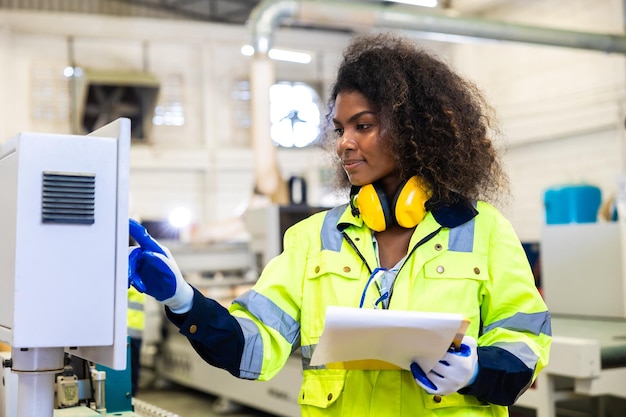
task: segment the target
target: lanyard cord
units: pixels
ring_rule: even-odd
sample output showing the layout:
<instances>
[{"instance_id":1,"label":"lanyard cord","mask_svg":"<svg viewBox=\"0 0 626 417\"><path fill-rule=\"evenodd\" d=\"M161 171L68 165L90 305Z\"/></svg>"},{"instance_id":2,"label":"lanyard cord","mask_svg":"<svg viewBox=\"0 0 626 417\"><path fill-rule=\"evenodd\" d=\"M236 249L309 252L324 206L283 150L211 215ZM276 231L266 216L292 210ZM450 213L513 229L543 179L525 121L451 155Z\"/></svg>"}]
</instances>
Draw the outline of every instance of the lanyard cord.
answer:
<instances>
[{"instance_id":1,"label":"lanyard cord","mask_svg":"<svg viewBox=\"0 0 626 417\"><path fill-rule=\"evenodd\" d=\"M366 284L366 289L370 282L373 278L375 272L378 272L378 270L387 270L383 268L377 268L373 271L362 254L351 239L349 237L345 231L342 231L342 234L345 239L362 261L368 270L370 276ZM415 251L419 247L427 242L439 233L443 226L440 227L423 238L418 242L414 246L405 258L405 260L397 271L396 278L408 259ZM396 281L395 278L389 291L388 290L389 296L388 302L390 302L393 287L395 284ZM361 300L361 306L363 305L363 301L364 293ZM380 288L377 286L380 293Z\"/></svg>"},{"instance_id":2,"label":"lanyard cord","mask_svg":"<svg viewBox=\"0 0 626 417\"><path fill-rule=\"evenodd\" d=\"M377 267L370 275L366 284L360 300L359 308L363 307L368 288L373 279L375 279L376 275L380 272L384 273L387 271L385 268L381 268ZM389 297L389 291L385 292L385 294L381 294L381 289L377 281L374 281L380 296L379 300L376 300L374 304L377 305L381 301Z\"/></svg>"}]
</instances>

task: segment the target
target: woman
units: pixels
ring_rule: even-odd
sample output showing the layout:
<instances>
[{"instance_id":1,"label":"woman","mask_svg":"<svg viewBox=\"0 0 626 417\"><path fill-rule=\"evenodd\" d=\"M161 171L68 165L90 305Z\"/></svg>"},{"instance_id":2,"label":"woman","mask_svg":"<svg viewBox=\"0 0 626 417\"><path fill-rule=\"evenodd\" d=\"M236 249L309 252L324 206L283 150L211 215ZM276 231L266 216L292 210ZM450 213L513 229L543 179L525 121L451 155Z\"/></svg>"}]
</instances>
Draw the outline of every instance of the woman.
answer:
<instances>
[{"instance_id":1,"label":"woman","mask_svg":"<svg viewBox=\"0 0 626 417\"><path fill-rule=\"evenodd\" d=\"M303 416L508 416L507 407L521 395L547 363L551 338L549 313L536 288L525 253L509 222L486 200L495 199L507 183L489 134L488 108L476 88L453 72L446 64L404 38L389 34L356 37L346 50L329 101L329 118L333 127L325 138L336 150L340 181L350 189L350 203L315 215L291 227L284 235L284 251L267 265L254 288L234 301L228 311L186 284L169 252L131 223L131 233L141 246L130 253L131 278L144 283L145 291L165 303L168 318L178 326L204 360L241 378L266 380L278 373L291 353L300 346L303 360L303 381L299 398ZM324 327L326 307L335 306L460 313L470 320L460 351L446 352L437 366L426 374L415 364L408 370L334 369L309 364Z\"/></svg>"}]
</instances>

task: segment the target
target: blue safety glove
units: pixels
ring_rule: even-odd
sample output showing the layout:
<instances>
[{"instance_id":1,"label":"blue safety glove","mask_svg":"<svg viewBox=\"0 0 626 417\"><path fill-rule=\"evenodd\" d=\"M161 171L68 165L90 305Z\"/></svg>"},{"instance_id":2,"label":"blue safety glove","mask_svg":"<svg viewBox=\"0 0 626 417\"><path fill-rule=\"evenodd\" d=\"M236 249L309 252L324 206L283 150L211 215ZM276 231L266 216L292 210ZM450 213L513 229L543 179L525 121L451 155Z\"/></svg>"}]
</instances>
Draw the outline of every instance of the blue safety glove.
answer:
<instances>
[{"instance_id":1,"label":"blue safety glove","mask_svg":"<svg viewBox=\"0 0 626 417\"><path fill-rule=\"evenodd\" d=\"M129 234L140 246L129 247L129 258L128 273L129 283L139 291L149 295L170 308L174 313L181 314L190 311L193 300L193 289L184 279L169 250L151 237L143 226L134 220L129 219Z\"/></svg>"},{"instance_id":2,"label":"blue safety glove","mask_svg":"<svg viewBox=\"0 0 626 417\"><path fill-rule=\"evenodd\" d=\"M413 362L410 367L414 378L419 385L430 394L445 395L453 393L473 383L478 372L477 342L475 338L465 335L458 350L450 349L428 374L425 374L418 364Z\"/></svg>"}]
</instances>

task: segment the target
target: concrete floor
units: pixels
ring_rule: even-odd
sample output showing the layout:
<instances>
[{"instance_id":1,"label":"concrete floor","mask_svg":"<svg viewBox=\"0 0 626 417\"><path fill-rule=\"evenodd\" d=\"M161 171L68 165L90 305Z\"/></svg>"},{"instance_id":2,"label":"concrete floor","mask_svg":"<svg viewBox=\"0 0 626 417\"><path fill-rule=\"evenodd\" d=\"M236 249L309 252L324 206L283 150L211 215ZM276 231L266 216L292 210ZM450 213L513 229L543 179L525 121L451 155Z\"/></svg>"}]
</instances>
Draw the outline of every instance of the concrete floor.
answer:
<instances>
[{"instance_id":1,"label":"concrete floor","mask_svg":"<svg viewBox=\"0 0 626 417\"><path fill-rule=\"evenodd\" d=\"M150 417L215 417L219 416L238 417L273 417L272 415L236 404L222 401L214 396L188 388L173 385L168 387L158 388L145 388L140 390L135 397L139 402L139 406L135 405L136 413Z\"/></svg>"},{"instance_id":2,"label":"concrete floor","mask_svg":"<svg viewBox=\"0 0 626 417\"><path fill-rule=\"evenodd\" d=\"M150 368L142 368L140 375L140 388L134 399L136 413L143 417L216 417L220 416L237 417L276 417L274 416L230 401L226 401L215 396L159 378Z\"/></svg>"}]
</instances>

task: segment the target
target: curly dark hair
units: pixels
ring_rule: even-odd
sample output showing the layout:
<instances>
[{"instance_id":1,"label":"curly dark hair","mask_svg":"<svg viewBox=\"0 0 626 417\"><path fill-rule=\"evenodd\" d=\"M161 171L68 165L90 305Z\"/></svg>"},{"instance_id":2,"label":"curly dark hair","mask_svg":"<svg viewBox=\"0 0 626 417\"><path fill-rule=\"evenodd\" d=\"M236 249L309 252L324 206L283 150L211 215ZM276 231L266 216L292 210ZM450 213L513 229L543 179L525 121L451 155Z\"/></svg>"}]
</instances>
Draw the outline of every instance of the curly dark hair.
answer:
<instances>
[{"instance_id":1,"label":"curly dark hair","mask_svg":"<svg viewBox=\"0 0 626 417\"><path fill-rule=\"evenodd\" d=\"M337 95L344 91L357 91L364 95L379 112L384 144L397 159L397 164L402 177L420 176L427 180L432 189L432 196L425 206L429 209L441 205L448 205L463 199L479 199L495 202L508 190L508 180L489 134L496 134L493 111L475 85L459 76L444 62L409 39L393 33L356 36L345 50L328 102L327 125L322 138L323 147L335 150L336 138L332 131L332 121ZM347 190L349 184L346 174L338 163L338 185Z\"/></svg>"}]
</instances>

